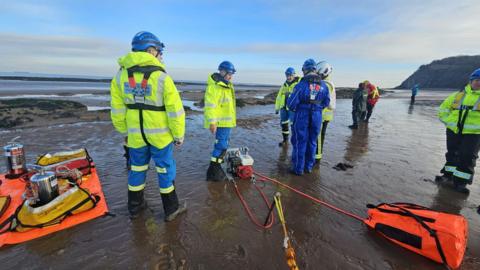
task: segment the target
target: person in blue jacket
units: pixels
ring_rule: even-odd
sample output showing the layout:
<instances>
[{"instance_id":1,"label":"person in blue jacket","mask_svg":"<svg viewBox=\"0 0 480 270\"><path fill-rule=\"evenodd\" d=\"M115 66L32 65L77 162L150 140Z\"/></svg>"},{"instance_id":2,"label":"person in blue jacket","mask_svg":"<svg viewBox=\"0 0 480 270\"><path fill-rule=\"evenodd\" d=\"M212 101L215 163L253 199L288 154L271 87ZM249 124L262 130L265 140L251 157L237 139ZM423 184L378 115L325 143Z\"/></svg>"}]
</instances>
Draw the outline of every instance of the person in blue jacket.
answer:
<instances>
[{"instance_id":1,"label":"person in blue jacket","mask_svg":"<svg viewBox=\"0 0 480 270\"><path fill-rule=\"evenodd\" d=\"M329 105L330 101L328 86L316 72L316 62L312 59L307 59L304 63L302 69L304 76L296 86L287 101L287 105L288 109L294 112L294 118L292 126L292 133L291 142L293 147L292 152L292 164L293 162L292 172L301 176L304 172L309 173L311 172L315 163L315 157L317 145L317 139L319 135L322 123L322 110Z\"/></svg>"},{"instance_id":2,"label":"person in blue jacket","mask_svg":"<svg viewBox=\"0 0 480 270\"><path fill-rule=\"evenodd\" d=\"M418 93L420 87L419 84L415 84L411 90L411 100L410 105L414 105L415 102L415 98Z\"/></svg>"}]
</instances>

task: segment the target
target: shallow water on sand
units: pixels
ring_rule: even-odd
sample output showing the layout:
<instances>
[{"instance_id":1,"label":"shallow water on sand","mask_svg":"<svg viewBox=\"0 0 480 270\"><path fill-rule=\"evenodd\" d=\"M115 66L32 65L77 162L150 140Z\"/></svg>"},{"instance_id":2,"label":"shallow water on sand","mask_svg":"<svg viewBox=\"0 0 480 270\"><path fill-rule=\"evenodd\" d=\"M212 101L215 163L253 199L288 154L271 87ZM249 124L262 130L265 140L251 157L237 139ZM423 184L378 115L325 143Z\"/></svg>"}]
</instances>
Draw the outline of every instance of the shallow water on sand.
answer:
<instances>
[{"instance_id":1,"label":"shallow water on sand","mask_svg":"<svg viewBox=\"0 0 480 270\"><path fill-rule=\"evenodd\" d=\"M163 222L163 210L153 169L149 171L146 197L149 207L137 220L128 219L126 207L127 173L124 166L122 139L108 122L88 123L6 131L0 131L0 144L4 145L10 139L21 134L30 162L39 153L86 146L96 163L110 210L117 216L100 218L64 231L22 244L0 248L1 268L42 269L64 269L73 267L81 269L287 269L282 249L283 235L278 221L269 231L260 231L249 221L231 185L227 183L209 183L204 180L213 138L202 126L202 115L189 115L187 122L186 144L176 153L178 170L176 184L180 199L189 201L187 214L168 224ZM370 123L352 132L347 127L351 122L351 100L338 100L334 121L328 127L323 163L312 174L301 177L289 175L290 148L279 148L277 144L281 137L279 121L273 113L273 106L242 107L239 114L241 126L234 131L230 146L248 146L255 161L255 169L301 189L305 192L361 216L366 216L366 203L393 202L399 201L416 203L436 209L464 215L469 220L469 239L467 252L461 269L480 269L480 215L476 214L476 207L480 202L479 175L470 187L471 195L467 198L433 184L433 179L443 164L445 148L445 129L436 118L436 107L430 106L409 107L407 99L383 99L377 104ZM288 226L291 231L300 269L442 269L442 266L392 244L366 228L363 224L318 205L280 188ZM239 189L262 221L268 212L251 183L241 182ZM331 168L339 162L349 162L355 167L343 172ZM278 188L268 183L264 189L270 198Z\"/></svg>"}]
</instances>

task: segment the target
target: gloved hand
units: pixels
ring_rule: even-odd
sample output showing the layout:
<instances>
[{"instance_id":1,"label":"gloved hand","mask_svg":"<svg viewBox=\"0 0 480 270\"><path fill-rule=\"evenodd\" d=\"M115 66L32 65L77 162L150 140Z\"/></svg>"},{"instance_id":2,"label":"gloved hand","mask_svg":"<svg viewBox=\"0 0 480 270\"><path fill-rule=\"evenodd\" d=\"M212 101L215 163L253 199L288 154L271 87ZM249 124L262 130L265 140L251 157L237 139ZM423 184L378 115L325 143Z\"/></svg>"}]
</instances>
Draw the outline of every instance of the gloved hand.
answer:
<instances>
[{"instance_id":1,"label":"gloved hand","mask_svg":"<svg viewBox=\"0 0 480 270\"><path fill-rule=\"evenodd\" d=\"M276 109L275 114L279 114L279 110L277 110Z\"/></svg>"},{"instance_id":2,"label":"gloved hand","mask_svg":"<svg viewBox=\"0 0 480 270\"><path fill-rule=\"evenodd\" d=\"M183 145L184 140L183 138L181 139L175 139L174 142L175 147L179 148L182 144Z\"/></svg>"}]
</instances>

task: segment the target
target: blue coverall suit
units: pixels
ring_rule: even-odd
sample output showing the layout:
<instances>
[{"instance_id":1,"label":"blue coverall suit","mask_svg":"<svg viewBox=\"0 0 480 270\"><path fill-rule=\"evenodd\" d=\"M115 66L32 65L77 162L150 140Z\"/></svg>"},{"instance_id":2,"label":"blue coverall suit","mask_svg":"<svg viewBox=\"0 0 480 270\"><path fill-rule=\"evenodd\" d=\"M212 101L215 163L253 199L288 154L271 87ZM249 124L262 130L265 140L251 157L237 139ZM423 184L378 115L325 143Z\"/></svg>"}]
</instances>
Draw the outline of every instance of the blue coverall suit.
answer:
<instances>
[{"instance_id":1,"label":"blue coverall suit","mask_svg":"<svg viewBox=\"0 0 480 270\"><path fill-rule=\"evenodd\" d=\"M292 128L292 133L291 142L293 146L292 154L293 172L298 175L302 175L304 171L311 172L315 163L315 156L317 145L317 139L321 130L322 120L322 110L329 105L330 101L328 86L321 79L317 74L307 74L295 87L292 93L287 100L287 107L295 113Z\"/></svg>"}]
</instances>

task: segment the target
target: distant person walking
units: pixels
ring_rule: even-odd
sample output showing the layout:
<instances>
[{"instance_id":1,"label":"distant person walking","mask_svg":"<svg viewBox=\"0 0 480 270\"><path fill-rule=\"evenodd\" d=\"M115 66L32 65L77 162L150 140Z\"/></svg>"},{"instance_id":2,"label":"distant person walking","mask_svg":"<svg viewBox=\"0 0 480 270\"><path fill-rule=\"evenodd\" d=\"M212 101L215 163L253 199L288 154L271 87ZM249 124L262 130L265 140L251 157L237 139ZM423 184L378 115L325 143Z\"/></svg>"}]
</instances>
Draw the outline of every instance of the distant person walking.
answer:
<instances>
[{"instance_id":1,"label":"distant person walking","mask_svg":"<svg viewBox=\"0 0 480 270\"><path fill-rule=\"evenodd\" d=\"M322 126L320 135L317 141L317 149L315 159L319 163L323 156L323 148L326 132L328 125L333 119L334 110L336 106L336 96L335 87L333 83L330 79L330 75L333 69L331 65L325 61L320 61L317 65L317 72L321 78L326 84L328 88L329 92L330 99L330 103L327 107L323 109L322 116Z\"/></svg>"},{"instance_id":2,"label":"distant person walking","mask_svg":"<svg viewBox=\"0 0 480 270\"><path fill-rule=\"evenodd\" d=\"M358 125L363 116L366 114L367 102L368 95L363 83L359 83L358 88L354 91L352 99L352 116L353 124L349 126L349 128L354 129L358 129Z\"/></svg>"},{"instance_id":3,"label":"distant person walking","mask_svg":"<svg viewBox=\"0 0 480 270\"><path fill-rule=\"evenodd\" d=\"M469 82L464 89L454 93L444 100L440 107L438 115L440 119L446 126L447 149L446 158L446 162L441 171L442 175L435 178L436 182L447 182L452 181L455 190L462 193L468 194L470 190L465 187L473 182L474 170L480 147L480 67L470 75Z\"/></svg>"},{"instance_id":4,"label":"distant person walking","mask_svg":"<svg viewBox=\"0 0 480 270\"><path fill-rule=\"evenodd\" d=\"M293 146L292 153L292 172L301 176L304 172L309 173L311 172L315 163L315 154L317 147L317 142L321 127L322 121L322 110L329 105L330 101L328 88L326 84L316 72L316 62L312 59L307 59L304 63L302 69L304 76L294 88L293 92L287 100L287 107L294 112L294 118L292 126L292 137L291 141Z\"/></svg>"},{"instance_id":5,"label":"distant person walking","mask_svg":"<svg viewBox=\"0 0 480 270\"><path fill-rule=\"evenodd\" d=\"M419 84L416 84L412 87L411 92L411 100L410 105L414 105L415 101L415 98L418 93L419 89Z\"/></svg>"},{"instance_id":6,"label":"distant person walking","mask_svg":"<svg viewBox=\"0 0 480 270\"><path fill-rule=\"evenodd\" d=\"M154 159L158 180L159 188L165 215L165 221L171 221L186 210L185 206L180 206L176 192L174 182L176 175L176 164L173 156L174 146L179 147L183 144L185 129L185 113L180 96L172 79L166 72L161 59L164 46L155 35L149 32L138 32L132 40L132 51L118 60L120 69L111 84L111 117L113 125L117 131L128 136L128 152L130 169L128 175L128 210L132 218L136 217L146 206L144 195L145 183L150 160Z\"/></svg>"},{"instance_id":7,"label":"distant person walking","mask_svg":"<svg viewBox=\"0 0 480 270\"><path fill-rule=\"evenodd\" d=\"M371 83L367 80L368 81L364 81L364 88L366 88L368 92L367 107L367 111L366 116L364 120L367 124L368 123L371 116L374 108L380 97L379 91L378 90L376 86Z\"/></svg>"},{"instance_id":8,"label":"distant person walking","mask_svg":"<svg viewBox=\"0 0 480 270\"><path fill-rule=\"evenodd\" d=\"M204 109L204 127L208 129L215 137L214 148L212 152L210 164L207 173L207 181L218 181L225 180L226 176L221 166L224 161L224 157L228 148L231 132L236 125L236 100L234 88L231 81L236 71L233 64L228 61L222 61L218 67L218 72L211 74L208 78L204 100L205 104Z\"/></svg>"},{"instance_id":9,"label":"distant person walking","mask_svg":"<svg viewBox=\"0 0 480 270\"><path fill-rule=\"evenodd\" d=\"M289 128L289 121L292 117L292 112L287 109L286 104L289 96L292 92L295 86L301 79L297 76L293 67L288 67L285 72L286 80L279 90L276 98L275 107L275 113L278 114L280 113L280 122L282 133L283 140L278 144L281 146L288 145L289 133L290 135Z\"/></svg>"}]
</instances>

